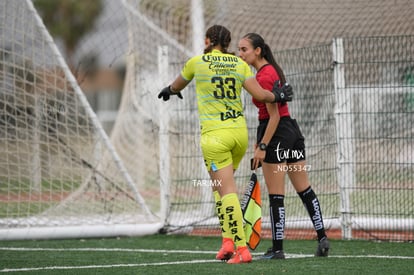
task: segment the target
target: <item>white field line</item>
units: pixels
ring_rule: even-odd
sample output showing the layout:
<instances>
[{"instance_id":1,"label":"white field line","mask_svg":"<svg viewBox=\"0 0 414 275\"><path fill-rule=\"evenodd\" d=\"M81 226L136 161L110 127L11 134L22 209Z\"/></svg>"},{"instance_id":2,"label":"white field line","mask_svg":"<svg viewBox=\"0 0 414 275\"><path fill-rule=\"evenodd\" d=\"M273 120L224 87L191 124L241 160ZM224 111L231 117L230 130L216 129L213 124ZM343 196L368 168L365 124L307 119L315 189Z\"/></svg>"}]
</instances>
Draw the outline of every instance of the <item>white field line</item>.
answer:
<instances>
[{"instance_id":1,"label":"white field line","mask_svg":"<svg viewBox=\"0 0 414 275\"><path fill-rule=\"evenodd\" d=\"M16 247L0 247L0 252L1 250L8 251L52 251L56 252L63 251L84 251L107 252L125 252L148 253L170 253L193 254L215 254L218 252L216 251L186 250L145 249L137 249L115 248L38 248ZM399 259L414 259L414 256L401 256L379 255L330 255L329 258L376 258ZM314 257L314 254L294 254L284 253L289 258L299 258ZM252 252L252 254L257 256L264 254L261 252Z\"/></svg>"},{"instance_id":2,"label":"white field line","mask_svg":"<svg viewBox=\"0 0 414 275\"><path fill-rule=\"evenodd\" d=\"M4 269L0 270L0 272L17 272L28 271L51 270L64 270L87 269L108 268L131 267L153 266L170 265L192 264L197 263L205 263L220 262L216 260L192 260L190 261L184 261L166 262L150 263L128 264L121 264L101 265L97 265L75 266L55 266L27 268L22 268Z\"/></svg>"},{"instance_id":3,"label":"white field line","mask_svg":"<svg viewBox=\"0 0 414 275\"><path fill-rule=\"evenodd\" d=\"M74 266L55 266L37 267L15 268L5 268L0 271L1 273L47 270L91 269L104 268L131 267L150 266L173 265L189 264L212 263L221 263L221 262L213 259L209 260L196 260L184 261L164 262L148 263L126 264L96 265ZM53 251L57 252L68 251L84 251L107 252L124 252L147 253L172 253L205 254L216 254L216 251L183 250L168 250L146 249L103 248L61 248L63 249L55 248L35 248L13 247L0 247L0 250L5 251ZM384 259L382 258L391 259L403 259L414 260L414 256L399 256L377 255L330 255L329 258L373 258ZM285 254L287 259L315 257L311 254ZM263 254L257 252L252 254L257 256Z\"/></svg>"}]
</instances>

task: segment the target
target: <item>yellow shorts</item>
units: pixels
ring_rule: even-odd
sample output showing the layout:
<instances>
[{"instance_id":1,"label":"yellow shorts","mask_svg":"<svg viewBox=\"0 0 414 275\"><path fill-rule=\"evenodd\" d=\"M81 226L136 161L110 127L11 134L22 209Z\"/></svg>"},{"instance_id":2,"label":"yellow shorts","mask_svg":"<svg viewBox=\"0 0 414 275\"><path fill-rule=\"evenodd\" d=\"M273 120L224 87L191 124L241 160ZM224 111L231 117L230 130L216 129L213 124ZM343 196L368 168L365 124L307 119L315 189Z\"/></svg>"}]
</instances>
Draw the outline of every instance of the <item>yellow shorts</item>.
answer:
<instances>
[{"instance_id":1,"label":"yellow shorts","mask_svg":"<svg viewBox=\"0 0 414 275\"><path fill-rule=\"evenodd\" d=\"M233 163L233 169L236 170L246 151L248 146L248 132L247 128L233 128L231 129L221 129L210 131L201 135L201 147L206 167L208 171L216 171Z\"/></svg>"}]
</instances>

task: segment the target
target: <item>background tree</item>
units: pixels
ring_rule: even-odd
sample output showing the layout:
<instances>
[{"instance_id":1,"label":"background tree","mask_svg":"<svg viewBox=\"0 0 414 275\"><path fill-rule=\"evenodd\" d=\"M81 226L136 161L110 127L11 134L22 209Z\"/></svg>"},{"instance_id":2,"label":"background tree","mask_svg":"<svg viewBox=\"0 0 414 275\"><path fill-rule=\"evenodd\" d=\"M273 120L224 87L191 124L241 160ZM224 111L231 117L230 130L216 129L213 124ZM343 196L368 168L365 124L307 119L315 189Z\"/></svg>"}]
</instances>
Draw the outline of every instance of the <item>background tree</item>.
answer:
<instances>
[{"instance_id":1,"label":"background tree","mask_svg":"<svg viewBox=\"0 0 414 275\"><path fill-rule=\"evenodd\" d=\"M103 9L103 5L102 0L84 1L86 0L34 0L34 5L42 18L44 23L53 37L61 40L63 44L67 63L73 70L73 56L77 45L84 35L93 29L95 23L100 14Z\"/></svg>"}]
</instances>

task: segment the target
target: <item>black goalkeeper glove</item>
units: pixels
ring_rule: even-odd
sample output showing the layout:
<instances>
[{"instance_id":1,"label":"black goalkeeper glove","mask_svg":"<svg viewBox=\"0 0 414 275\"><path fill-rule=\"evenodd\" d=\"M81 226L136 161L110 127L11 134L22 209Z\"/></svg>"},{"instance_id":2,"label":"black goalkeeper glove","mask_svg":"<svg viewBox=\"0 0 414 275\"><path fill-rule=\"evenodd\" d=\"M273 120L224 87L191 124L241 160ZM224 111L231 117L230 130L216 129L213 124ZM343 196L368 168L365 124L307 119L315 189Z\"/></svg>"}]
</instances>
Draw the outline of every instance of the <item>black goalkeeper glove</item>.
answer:
<instances>
[{"instance_id":1,"label":"black goalkeeper glove","mask_svg":"<svg viewBox=\"0 0 414 275\"><path fill-rule=\"evenodd\" d=\"M275 99L273 102L273 103L278 102L283 104L289 101L292 101L293 97L293 90L290 84L286 83L281 87L279 87L279 85L280 81L276 81L272 89L272 93L275 95Z\"/></svg>"},{"instance_id":2,"label":"black goalkeeper glove","mask_svg":"<svg viewBox=\"0 0 414 275\"><path fill-rule=\"evenodd\" d=\"M163 88L161 92L159 93L158 98L160 98L162 97L164 101L168 101L169 100L171 95L176 95L181 99L183 99L183 97L180 92L176 93L173 93L171 90L170 86Z\"/></svg>"}]
</instances>

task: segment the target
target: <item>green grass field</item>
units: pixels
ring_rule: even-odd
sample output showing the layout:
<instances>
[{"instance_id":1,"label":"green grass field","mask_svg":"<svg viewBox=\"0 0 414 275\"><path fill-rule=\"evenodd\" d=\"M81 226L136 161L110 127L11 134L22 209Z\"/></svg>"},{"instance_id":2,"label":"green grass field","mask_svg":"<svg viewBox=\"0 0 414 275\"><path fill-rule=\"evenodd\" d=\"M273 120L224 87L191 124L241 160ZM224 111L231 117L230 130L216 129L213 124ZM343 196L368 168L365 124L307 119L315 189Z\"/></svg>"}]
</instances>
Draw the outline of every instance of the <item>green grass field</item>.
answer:
<instances>
[{"instance_id":1,"label":"green grass field","mask_svg":"<svg viewBox=\"0 0 414 275\"><path fill-rule=\"evenodd\" d=\"M221 262L215 260L215 254L221 243L221 238L177 235L156 235L152 236L99 239L23 241L0 241L0 273L19 274L193 274L343 274L414 274L414 243L398 243L359 241L346 241L332 240L329 258L314 258L313 254L316 248L316 241L308 241L286 240L284 245L287 260L255 260L248 264L232 265ZM253 252L254 257L261 255L271 244L271 240L262 240L258 248Z\"/></svg>"}]
</instances>

